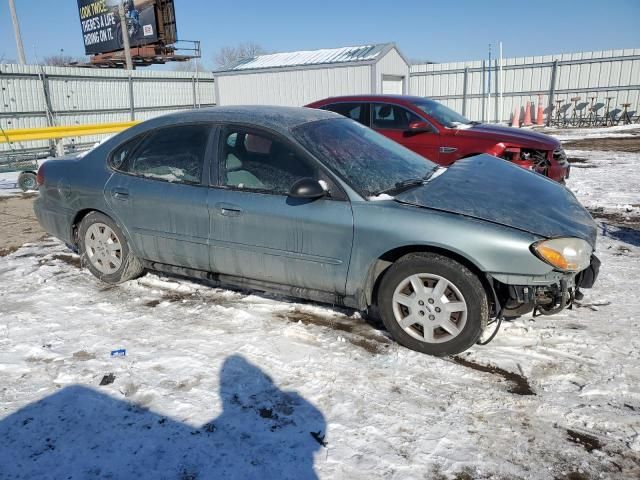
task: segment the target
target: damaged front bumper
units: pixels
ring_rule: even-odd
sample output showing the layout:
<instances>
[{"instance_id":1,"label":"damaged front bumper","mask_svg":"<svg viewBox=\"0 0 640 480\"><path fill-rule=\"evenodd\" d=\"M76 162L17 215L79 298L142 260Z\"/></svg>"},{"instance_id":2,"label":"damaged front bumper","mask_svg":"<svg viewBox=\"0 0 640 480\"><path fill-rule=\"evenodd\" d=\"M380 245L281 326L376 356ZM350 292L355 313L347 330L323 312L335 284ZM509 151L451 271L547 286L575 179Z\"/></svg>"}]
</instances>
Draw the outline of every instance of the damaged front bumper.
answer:
<instances>
[{"instance_id":1,"label":"damaged front bumper","mask_svg":"<svg viewBox=\"0 0 640 480\"><path fill-rule=\"evenodd\" d=\"M601 263L599 259L594 255L592 255L591 258L590 266L586 269L580 272L576 276L576 288L592 288L596 281L598 276Z\"/></svg>"},{"instance_id":2,"label":"damaged front bumper","mask_svg":"<svg viewBox=\"0 0 640 480\"><path fill-rule=\"evenodd\" d=\"M495 275L490 277L493 281L496 306L495 315L507 318L516 318L535 310L541 314L550 315L557 313L570 306L575 299L579 300L583 297L580 288L592 288L598 276L601 262L596 256L592 255L589 267L576 274L570 273L553 272L543 277L527 277ZM530 280L525 282L514 281L512 280Z\"/></svg>"}]
</instances>

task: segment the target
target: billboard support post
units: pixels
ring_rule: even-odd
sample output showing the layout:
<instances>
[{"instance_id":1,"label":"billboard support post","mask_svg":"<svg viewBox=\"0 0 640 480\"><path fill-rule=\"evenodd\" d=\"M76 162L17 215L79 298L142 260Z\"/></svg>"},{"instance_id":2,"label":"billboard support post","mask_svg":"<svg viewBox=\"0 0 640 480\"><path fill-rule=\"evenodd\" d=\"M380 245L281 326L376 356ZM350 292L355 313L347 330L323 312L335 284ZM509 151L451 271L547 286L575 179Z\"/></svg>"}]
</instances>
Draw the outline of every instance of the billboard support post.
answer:
<instances>
[{"instance_id":1,"label":"billboard support post","mask_svg":"<svg viewBox=\"0 0 640 480\"><path fill-rule=\"evenodd\" d=\"M24 65L26 64L24 49L22 41L19 23L15 7L14 0L9 0L9 4L15 37L16 45L16 49L18 56L19 64Z\"/></svg>"},{"instance_id":2,"label":"billboard support post","mask_svg":"<svg viewBox=\"0 0 640 480\"><path fill-rule=\"evenodd\" d=\"M119 0L118 8L120 20L123 42L127 70L132 70L133 68L131 54L129 34L125 15L124 6L122 0Z\"/></svg>"}]
</instances>

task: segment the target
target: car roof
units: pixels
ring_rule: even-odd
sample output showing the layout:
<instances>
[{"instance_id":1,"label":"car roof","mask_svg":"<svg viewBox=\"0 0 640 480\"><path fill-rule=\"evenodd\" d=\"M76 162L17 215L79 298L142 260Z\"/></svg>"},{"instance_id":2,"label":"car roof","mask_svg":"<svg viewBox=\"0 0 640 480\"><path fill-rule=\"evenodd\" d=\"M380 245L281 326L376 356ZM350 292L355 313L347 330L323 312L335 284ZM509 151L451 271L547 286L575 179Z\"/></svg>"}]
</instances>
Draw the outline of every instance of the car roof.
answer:
<instances>
[{"instance_id":1,"label":"car roof","mask_svg":"<svg viewBox=\"0 0 640 480\"><path fill-rule=\"evenodd\" d=\"M313 103L310 105L319 104L324 104L334 102L357 101L385 101L395 103L410 103L425 100L425 97L406 95L379 94L377 95L359 95L339 96L326 98Z\"/></svg>"},{"instance_id":2,"label":"car roof","mask_svg":"<svg viewBox=\"0 0 640 480\"><path fill-rule=\"evenodd\" d=\"M149 127L153 127L156 122L160 125L166 125L172 123L182 123L192 121L203 121L235 123L260 126L284 133L299 125L320 120L342 118L342 116L333 112L302 107L291 107L256 105L248 105L244 106L217 106L172 113L145 122Z\"/></svg>"}]
</instances>

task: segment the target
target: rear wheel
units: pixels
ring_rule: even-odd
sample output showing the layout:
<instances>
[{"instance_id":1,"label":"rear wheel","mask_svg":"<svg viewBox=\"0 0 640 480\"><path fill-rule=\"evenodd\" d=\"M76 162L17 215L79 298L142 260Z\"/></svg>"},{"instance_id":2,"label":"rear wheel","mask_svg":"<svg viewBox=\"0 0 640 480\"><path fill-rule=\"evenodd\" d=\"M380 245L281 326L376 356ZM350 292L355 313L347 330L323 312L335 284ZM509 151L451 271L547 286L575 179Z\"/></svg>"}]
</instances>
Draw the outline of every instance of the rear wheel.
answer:
<instances>
[{"instance_id":1,"label":"rear wheel","mask_svg":"<svg viewBox=\"0 0 640 480\"><path fill-rule=\"evenodd\" d=\"M442 255L427 253L407 255L399 260L388 269L381 281L378 296L378 304L383 323L387 329L398 342L411 349L424 353L441 356L460 353L475 344L480 337L488 321L488 303L485 291L478 277L462 264Z\"/></svg>"},{"instance_id":2,"label":"rear wheel","mask_svg":"<svg viewBox=\"0 0 640 480\"><path fill-rule=\"evenodd\" d=\"M141 262L131 251L128 243L122 231L110 217L98 212L90 212L81 222L78 234L80 252L83 263L87 265L92 274L106 283L117 284L140 276L144 269Z\"/></svg>"}]
</instances>

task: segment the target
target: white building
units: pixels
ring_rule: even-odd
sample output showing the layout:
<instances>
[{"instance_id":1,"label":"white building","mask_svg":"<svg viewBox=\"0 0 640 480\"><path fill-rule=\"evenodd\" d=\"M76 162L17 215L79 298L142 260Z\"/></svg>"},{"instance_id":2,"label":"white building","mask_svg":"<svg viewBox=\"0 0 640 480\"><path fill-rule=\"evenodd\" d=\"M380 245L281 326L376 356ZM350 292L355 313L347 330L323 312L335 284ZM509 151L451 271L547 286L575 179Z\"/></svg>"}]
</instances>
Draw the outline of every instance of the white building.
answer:
<instances>
[{"instance_id":1,"label":"white building","mask_svg":"<svg viewBox=\"0 0 640 480\"><path fill-rule=\"evenodd\" d=\"M409 63L393 43L261 55L239 61L224 70L214 72L217 104L222 105L245 104L266 104L290 106L301 106L330 96L387 93L388 94L406 94L408 90L409 76Z\"/></svg>"}]
</instances>

